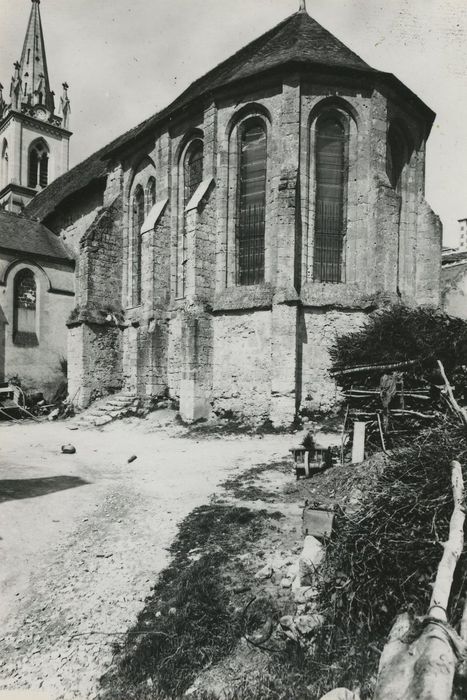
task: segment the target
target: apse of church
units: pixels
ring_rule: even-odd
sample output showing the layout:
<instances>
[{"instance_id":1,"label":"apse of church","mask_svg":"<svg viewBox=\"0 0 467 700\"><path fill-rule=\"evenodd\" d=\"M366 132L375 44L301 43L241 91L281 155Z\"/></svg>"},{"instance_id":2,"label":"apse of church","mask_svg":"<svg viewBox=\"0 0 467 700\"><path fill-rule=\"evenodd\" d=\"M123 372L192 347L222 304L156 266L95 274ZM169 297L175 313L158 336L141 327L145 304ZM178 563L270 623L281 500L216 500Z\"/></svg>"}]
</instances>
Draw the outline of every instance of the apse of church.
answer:
<instances>
[{"instance_id":1,"label":"apse of church","mask_svg":"<svg viewBox=\"0 0 467 700\"><path fill-rule=\"evenodd\" d=\"M329 348L337 334L358 328L370 312L388 303L439 305L441 225L424 198L425 146L435 117L431 110L393 75L375 70L312 19L303 8L190 86L173 104L101 150L37 195L27 210L63 236L77 258L77 299L69 323L69 366L70 394L77 392L82 406L101 393L123 390L140 396L167 395L178 401L182 418L190 422L214 414L272 421L274 425L289 425L300 411L329 411L339 398L329 371Z\"/></svg>"}]
</instances>

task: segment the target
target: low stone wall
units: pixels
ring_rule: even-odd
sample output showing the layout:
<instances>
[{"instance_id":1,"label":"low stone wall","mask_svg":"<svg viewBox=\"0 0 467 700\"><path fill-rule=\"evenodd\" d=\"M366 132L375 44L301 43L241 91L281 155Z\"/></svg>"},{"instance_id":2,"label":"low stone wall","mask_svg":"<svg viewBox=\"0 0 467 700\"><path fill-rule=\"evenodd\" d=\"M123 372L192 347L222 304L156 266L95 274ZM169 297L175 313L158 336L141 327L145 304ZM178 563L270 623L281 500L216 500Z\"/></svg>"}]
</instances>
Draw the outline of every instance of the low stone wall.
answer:
<instances>
[{"instance_id":1,"label":"low stone wall","mask_svg":"<svg viewBox=\"0 0 467 700\"><path fill-rule=\"evenodd\" d=\"M213 342L214 346L213 359L213 379L212 402L215 413L230 412L241 415L248 419L264 419L269 416L271 399L271 331L272 315L270 310L263 310L220 315L216 315L213 320Z\"/></svg>"},{"instance_id":2,"label":"low stone wall","mask_svg":"<svg viewBox=\"0 0 467 700\"><path fill-rule=\"evenodd\" d=\"M86 407L95 398L119 391L122 387L122 332L119 327L83 323L69 328L68 359L68 371L70 379L69 388L69 396L81 407Z\"/></svg>"},{"instance_id":3,"label":"low stone wall","mask_svg":"<svg viewBox=\"0 0 467 700\"><path fill-rule=\"evenodd\" d=\"M367 318L367 314L361 311L351 311L312 309L304 309L302 321L299 325L299 346L301 346L302 367L301 372L301 409L305 410L325 412L334 410L338 406L341 396L334 380L329 373L331 362L329 350L338 335L358 330Z\"/></svg>"}]
</instances>

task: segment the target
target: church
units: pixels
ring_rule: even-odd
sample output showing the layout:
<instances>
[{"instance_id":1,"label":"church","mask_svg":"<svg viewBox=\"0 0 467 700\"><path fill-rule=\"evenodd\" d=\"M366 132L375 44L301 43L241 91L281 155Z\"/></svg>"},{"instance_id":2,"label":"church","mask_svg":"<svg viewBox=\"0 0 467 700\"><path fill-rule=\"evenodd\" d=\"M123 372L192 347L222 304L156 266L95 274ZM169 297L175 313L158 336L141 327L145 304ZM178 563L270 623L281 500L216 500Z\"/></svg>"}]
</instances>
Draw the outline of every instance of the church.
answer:
<instances>
[{"instance_id":1,"label":"church","mask_svg":"<svg viewBox=\"0 0 467 700\"><path fill-rule=\"evenodd\" d=\"M303 1L298 11L198 79L171 104L67 172L66 168L69 104L66 89L62 98L61 123L55 118L44 69L20 118L37 122L45 109L47 134L40 133L46 153L54 151L53 180L42 190L43 149L33 159L38 179L0 192L0 197L27 197L33 183L34 196L25 208L25 215L50 232L75 263L73 308L67 318L69 392L83 408L98 396L121 391L143 397L166 395L178 402L182 419L190 422L216 415L286 426L302 413L331 410L338 398L329 370L329 349L337 335L358 328L371 312L389 303L439 306L442 225L424 198L426 144L435 116L431 109L392 74L374 69L308 15ZM25 56L15 73L12 85L25 84ZM33 13L39 9L38 0L33 0Z\"/></svg>"},{"instance_id":2,"label":"church","mask_svg":"<svg viewBox=\"0 0 467 700\"><path fill-rule=\"evenodd\" d=\"M42 391L50 398L64 379L67 350L67 320L74 305L74 258L59 236L40 222L25 215L26 205L53 180L58 178L69 169L69 144L71 133L69 129L70 103L65 82L58 114L50 84L40 12L40 0L33 0L20 60L15 62L8 104L3 95L3 87L0 83L0 382L19 380L26 391Z\"/></svg>"}]
</instances>

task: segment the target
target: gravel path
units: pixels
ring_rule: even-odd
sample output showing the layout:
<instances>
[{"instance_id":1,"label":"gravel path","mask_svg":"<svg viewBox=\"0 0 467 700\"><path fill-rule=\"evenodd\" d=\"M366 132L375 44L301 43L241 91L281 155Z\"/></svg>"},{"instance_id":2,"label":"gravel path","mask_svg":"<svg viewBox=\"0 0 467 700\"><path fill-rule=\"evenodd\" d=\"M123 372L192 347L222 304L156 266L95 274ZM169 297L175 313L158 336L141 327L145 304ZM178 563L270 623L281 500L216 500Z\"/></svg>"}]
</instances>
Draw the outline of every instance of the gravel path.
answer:
<instances>
[{"instance_id":1,"label":"gravel path","mask_svg":"<svg viewBox=\"0 0 467 700\"><path fill-rule=\"evenodd\" d=\"M0 424L0 563L0 690L43 690L45 699L74 698L85 700L96 696L98 680L112 660L112 645L133 624L156 577L167 561L167 550L176 533L178 523L195 507L207 502L223 480L262 462L284 458L290 445L291 436L239 437L194 440L183 438L180 428L174 428L170 417L153 414L145 421L130 419L109 425L102 430L71 431L69 422L14 425ZM71 442L77 447L76 455L61 455L60 445ZM128 465L127 459L134 454L138 458Z\"/></svg>"}]
</instances>

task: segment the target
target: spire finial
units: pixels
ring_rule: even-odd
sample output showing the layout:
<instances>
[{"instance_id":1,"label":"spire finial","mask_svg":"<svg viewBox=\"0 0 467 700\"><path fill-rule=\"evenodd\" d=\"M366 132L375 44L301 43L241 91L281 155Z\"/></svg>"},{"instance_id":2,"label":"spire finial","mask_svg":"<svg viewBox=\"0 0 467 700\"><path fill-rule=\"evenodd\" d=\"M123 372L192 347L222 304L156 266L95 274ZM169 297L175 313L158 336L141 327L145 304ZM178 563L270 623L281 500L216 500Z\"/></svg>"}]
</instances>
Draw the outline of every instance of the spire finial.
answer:
<instances>
[{"instance_id":1,"label":"spire finial","mask_svg":"<svg viewBox=\"0 0 467 700\"><path fill-rule=\"evenodd\" d=\"M306 0L300 0L299 12L307 12L306 5Z\"/></svg>"}]
</instances>

